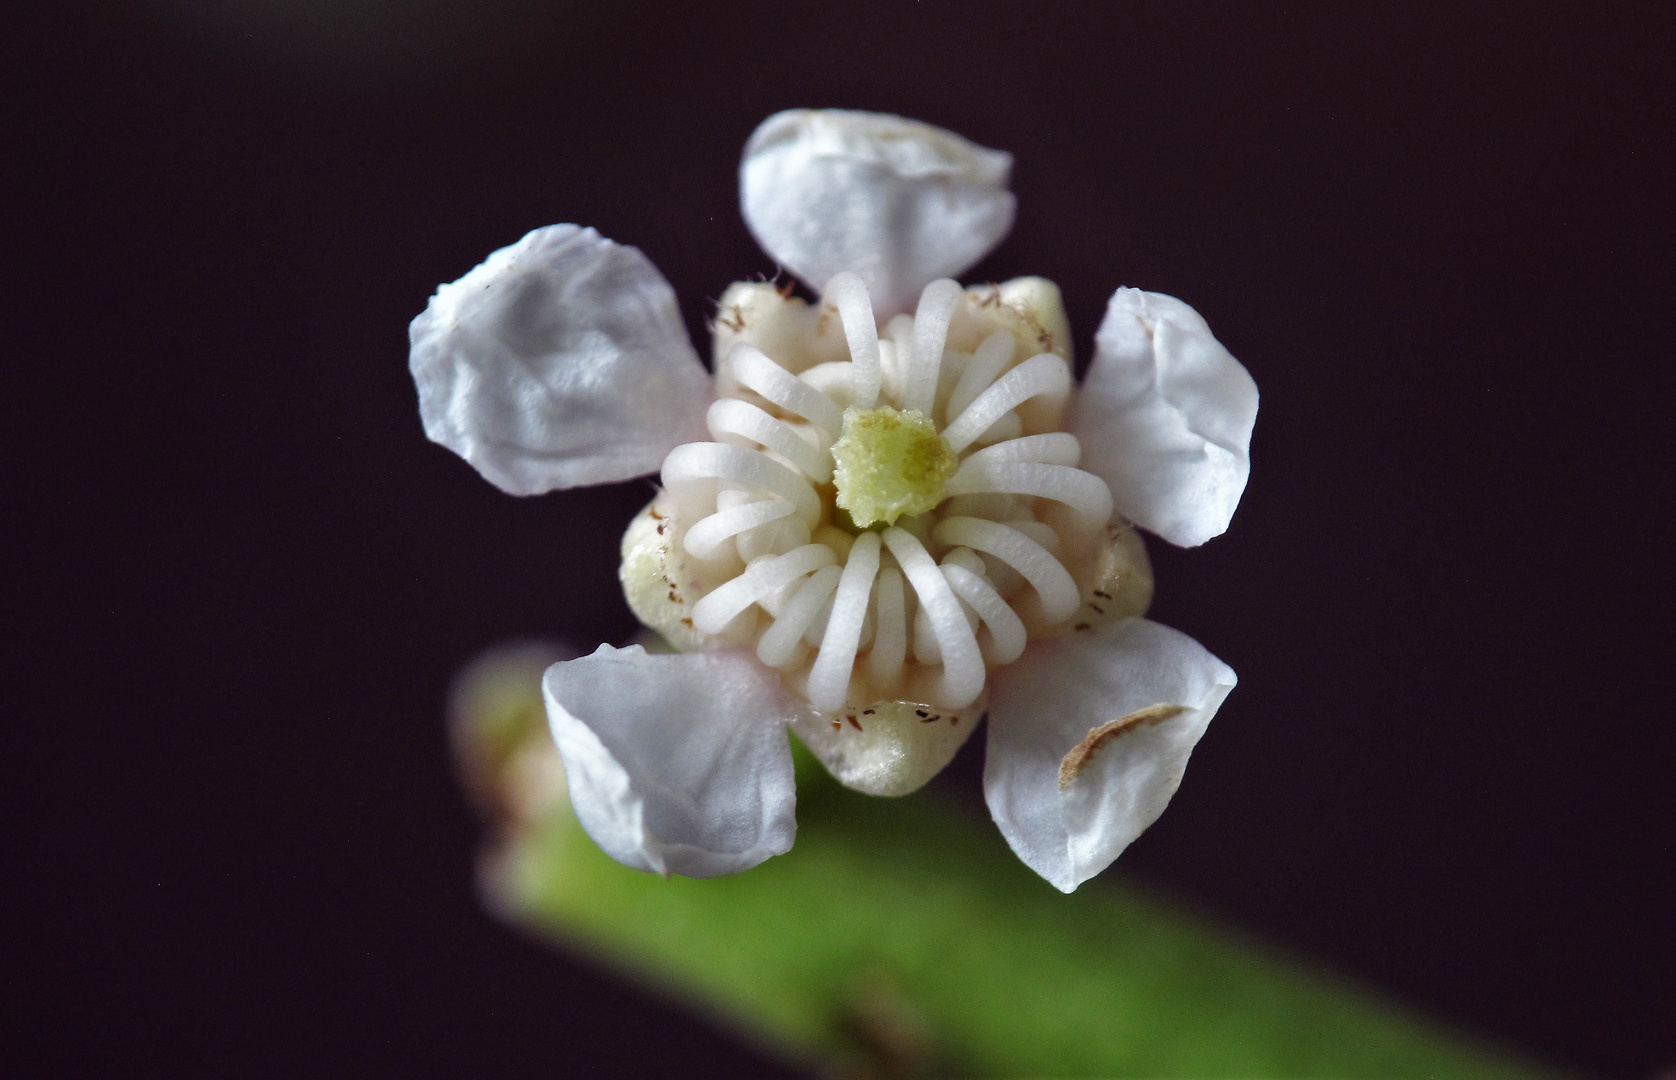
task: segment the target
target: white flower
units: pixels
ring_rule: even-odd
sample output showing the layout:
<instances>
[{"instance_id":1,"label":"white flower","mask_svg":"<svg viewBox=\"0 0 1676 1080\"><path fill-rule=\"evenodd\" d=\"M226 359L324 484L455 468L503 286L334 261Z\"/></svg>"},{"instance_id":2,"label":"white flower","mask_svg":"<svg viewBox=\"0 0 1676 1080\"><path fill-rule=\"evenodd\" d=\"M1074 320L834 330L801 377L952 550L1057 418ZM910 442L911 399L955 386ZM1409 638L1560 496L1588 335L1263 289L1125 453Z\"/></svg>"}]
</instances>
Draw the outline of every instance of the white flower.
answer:
<instances>
[{"instance_id":1,"label":"white flower","mask_svg":"<svg viewBox=\"0 0 1676 1080\"><path fill-rule=\"evenodd\" d=\"M1170 297L1121 288L1111 299L1083 387L1073 388L1069 337L1056 286L1038 277L965 289L949 279L977 262L1011 227L1010 156L890 115L795 110L768 118L747 144L740 180L745 219L766 252L823 294L813 306L759 282L729 287L716 318L713 380L686 339L671 288L642 254L572 224L537 230L439 291L411 328L411 363L426 431L508 493L527 494L660 472L664 487L624 536L622 581L634 612L683 651L675 656L612 647L551 667L543 681L550 719L580 822L611 856L640 869L705 877L745 869L792 846L795 799L788 724L844 784L878 795L911 792L944 766L987 710L986 800L1007 841L1026 863L1065 892L1102 870L1162 812L1199 737L1236 680L1232 671L1190 638L1140 617L1151 598L1151 573L1132 522L1180 545L1197 545L1225 531L1246 482L1257 389L1192 308Z\"/></svg>"}]
</instances>

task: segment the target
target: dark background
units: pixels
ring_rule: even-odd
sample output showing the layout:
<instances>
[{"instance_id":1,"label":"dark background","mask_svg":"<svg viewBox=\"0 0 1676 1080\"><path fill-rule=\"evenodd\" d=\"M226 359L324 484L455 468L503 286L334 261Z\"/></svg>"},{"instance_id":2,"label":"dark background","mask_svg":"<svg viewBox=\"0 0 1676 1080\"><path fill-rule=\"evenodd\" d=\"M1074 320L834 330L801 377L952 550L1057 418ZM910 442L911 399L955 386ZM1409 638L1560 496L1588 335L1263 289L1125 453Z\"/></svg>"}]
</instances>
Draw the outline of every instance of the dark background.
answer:
<instances>
[{"instance_id":1,"label":"dark background","mask_svg":"<svg viewBox=\"0 0 1676 1080\"><path fill-rule=\"evenodd\" d=\"M447 680L479 648L518 635L620 641L633 629L615 582L617 534L648 494L644 482L515 501L423 438L406 369L406 324L435 288L534 226L575 220L645 251L673 283L696 337L728 281L773 270L739 221L734 174L743 139L772 110L814 104L901 112L1016 154L1017 228L971 280L1040 273L1060 282L1084 358L1108 294L1125 283L1185 297L1252 372L1263 392L1250 489L1228 535L1185 553L1154 541L1159 620L1195 635L1241 674L1171 810L1118 865L1136 879L1457 1025L1571 1069L1639 1080L1676 1066L1670 557L1671 433L1673 24L1668 6L1304 7L731 4L704 11L640 4L156 0L131 6L64 6L7 32L8 309L9 570L7 861L21 904L6 933L18 1075L279 1075L311 1070L474 1076L773 1074L742 1042L590 965L529 942L482 912L472 890L474 827L454 780L441 718ZM937 784L978 805L975 753Z\"/></svg>"}]
</instances>

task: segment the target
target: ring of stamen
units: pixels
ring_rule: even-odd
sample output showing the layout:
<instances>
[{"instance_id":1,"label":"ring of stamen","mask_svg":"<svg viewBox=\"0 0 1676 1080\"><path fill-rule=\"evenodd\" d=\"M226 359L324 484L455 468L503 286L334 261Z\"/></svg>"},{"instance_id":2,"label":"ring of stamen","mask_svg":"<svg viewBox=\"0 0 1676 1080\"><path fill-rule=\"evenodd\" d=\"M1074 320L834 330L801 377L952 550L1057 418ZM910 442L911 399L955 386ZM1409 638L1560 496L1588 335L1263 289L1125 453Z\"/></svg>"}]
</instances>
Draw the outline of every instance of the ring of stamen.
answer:
<instances>
[{"instance_id":1,"label":"ring of stamen","mask_svg":"<svg viewBox=\"0 0 1676 1080\"><path fill-rule=\"evenodd\" d=\"M881 330L859 275L841 273L827 287L827 311L837 314L849 360L833 360L830 351L788 367L746 340L734 343L723 360L739 393L713 402L706 419L714 442L678 446L665 460L661 479L675 500L677 540L708 582L689 609L694 633L750 647L823 713L909 696L931 707L958 710L974 704L984 692L989 667L1016 661L1033 634L1063 631L1084 600L1072 566L1087 574L1090 542L1112 516L1111 493L1102 480L1076 467L1082 450L1075 436L1048 428L1071 392L1070 368L1060 355L1041 352L1015 364L1019 339L1004 328L975 334L965 292L948 279L927 285L913 316L896 315Z\"/></svg>"}]
</instances>

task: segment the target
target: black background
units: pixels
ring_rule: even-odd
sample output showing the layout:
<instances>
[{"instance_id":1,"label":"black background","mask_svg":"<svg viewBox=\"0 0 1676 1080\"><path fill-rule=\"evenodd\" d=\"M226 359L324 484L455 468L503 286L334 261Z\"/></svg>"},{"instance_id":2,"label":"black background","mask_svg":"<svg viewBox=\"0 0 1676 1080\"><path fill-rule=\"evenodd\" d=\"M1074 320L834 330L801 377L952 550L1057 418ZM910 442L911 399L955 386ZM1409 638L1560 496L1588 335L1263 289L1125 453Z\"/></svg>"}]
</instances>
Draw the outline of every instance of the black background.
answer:
<instances>
[{"instance_id":1,"label":"black background","mask_svg":"<svg viewBox=\"0 0 1676 1080\"><path fill-rule=\"evenodd\" d=\"M1124 283L1182 296L1200 310L1262 388L1251 485L1229 534L1191 552L1151 543L1160 588L1153 617L1195 635L1241 674L1171 810L1119 864L1132 877L1468 1029L1573 1069L1640 1080L1676 1065L1669 545L1672 297L1672 20L1666 6L1304 7L735 4L719 6L161 1L128 7L63 7L7 34L10 201L7 416L10 559L8 866L22 906L8 928L11 1045L30 1075L294 1075L298 1070L489 1076L775 1073L729 1034L495 923L472 893L474 829L451 772L440 712L449 675L480 647L521 635L621 641L633 627L615 584L617 537L646 483L512 500L422 437L406 367L406 324L435 288L537 225L575 220L645 251L674 285L696 338L728 281L773 271L738 219L735 168L745 136L772 110L814 104L901 112L1015 153L1016 230L970 280L1039 273L1060 282L1084 357L1108 295ZM969 751L937 786L976 802L976 756Z\"/></svg>"}]
</instances>

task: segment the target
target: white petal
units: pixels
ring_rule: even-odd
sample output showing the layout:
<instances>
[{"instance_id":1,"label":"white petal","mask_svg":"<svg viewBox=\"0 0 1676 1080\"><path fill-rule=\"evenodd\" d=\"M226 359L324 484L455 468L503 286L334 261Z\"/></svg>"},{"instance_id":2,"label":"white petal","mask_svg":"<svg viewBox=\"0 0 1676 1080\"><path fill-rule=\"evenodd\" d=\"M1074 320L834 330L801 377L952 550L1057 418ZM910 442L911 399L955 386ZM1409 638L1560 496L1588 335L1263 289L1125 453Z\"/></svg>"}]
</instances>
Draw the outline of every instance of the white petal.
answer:
<instances>
[{"instance_id":1,"label":"white petal","mask_svg":"<svg viewBox=\"0 0 1676 1080\"><path fill-rule=\"evenodd\" d=\"M565 223L536 230L496 253L455 283L443 285L410 327L410 366L418 391L426 435L462 456L498 487L512 494L529 495L560 488L622 480L656 471L672 446L706 437L702 417L711 398L711 381L689 341L671 287L639 250L615 244L591 229Z\"/></svg>"},{"instance_id":2,"label":"white petal","mask_svg":"<svg viewBox=\"0 0 1676 1080\"><path fill-rule=\"evenodd\" d=\"M743 653L727 651L674 655L649 655L639 645L620 650L602 645L593 655L549 667L543 684L549 719L565 769L573 805L584 830L613 858L636 869L705 878L744 870L791 848L796 830L793 767L785 725L798 710L783 694L776 677Z\"/></svg>"},{"instance_id":3,"label":"white petal","mask_svg":"<svg viewBox=\"0 0 1676 1080\"><path fill-rule=\"evenodd\" d=\"M1194 547L1226 531L1249 475L1249 445L1258 405L1257 387L1242 365L1213 337L1206 322L1187 304L1166 295L1125 288L1114 293L1096 338L1096 354L1077 399L1069 429L1079 437L1084 453L1081 466L1108 481L1119 513L1177 545Z\"/></svg>"},{"instance_id":4,"label":"white petal","mask_svg":"<svg viewBox=\"0 0 1676 1080\"><path fill-rule=\"evenodd\" d=\"M1010 846L1022 861L1066 893L1105 868L1160 815L1181 781L1190 752L1236 681L1233 671L1188 636L1156 623L1133 617L1031 646L1017 663L993 673L984 783L987 804Z\"/></svg>"},{"instance_id":5,"label":"white petal","mask_svg":"<svg viewBox=\"0 0 1676 1080\"><path fill-rule=\"evenodd\" d=\"M856 271L865 282L875 307L885 316L909 309L930 280L960 275L992 249L1011 228L1016 200L1007 189L1012 156L981 147L945 130L891 115L835 110L789 110L770 117L750 136L741 166L741 200L745 220L764 251L819 291L840 271Z\"/></svg>"}]
</instances>

